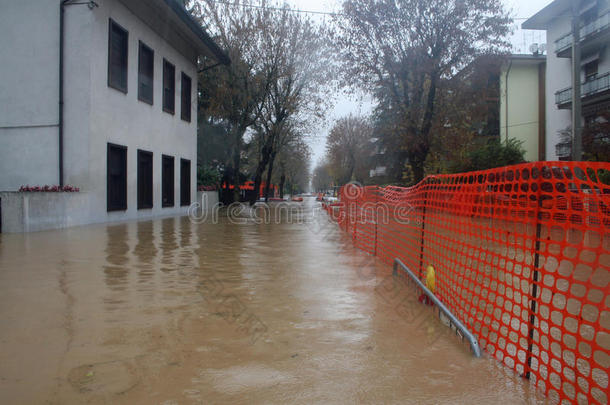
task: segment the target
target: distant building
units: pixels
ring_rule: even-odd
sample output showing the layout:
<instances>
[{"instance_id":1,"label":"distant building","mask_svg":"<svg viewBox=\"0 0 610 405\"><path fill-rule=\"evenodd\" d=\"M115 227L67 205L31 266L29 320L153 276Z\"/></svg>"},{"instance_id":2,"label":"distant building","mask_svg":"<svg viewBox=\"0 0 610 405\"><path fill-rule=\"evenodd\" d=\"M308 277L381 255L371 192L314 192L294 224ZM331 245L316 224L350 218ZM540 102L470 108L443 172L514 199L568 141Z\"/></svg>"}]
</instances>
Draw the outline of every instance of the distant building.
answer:
<instances>
[{"instance_id":1,"label":"distant building","mask_svg":"<svg viewBox=\"0 0 610 405\"><path fill-rule=\"evenodd\" d=\"M545 80L546 56L539 54L534 55L510 55L502 65L500 75L500 101L499 109L500 123L499 128L500 136L503 141L513 137L521 142L526 152L524 157L528 161L546 160L545 139L545 97Z\"/></svg>"},{"instance_id":2,"label":"distant building","mask_svg":"<svg viewBox=\"0 0 610 405\"><path fill-rule=\"evenodd\" d=\"M0 27L0 78L0 191L16 191L23 185L68 184L81 188L79 222L102 222L183 213L194 199L196 191L197 99L198 60L228 64L230 60L176 0L18 1L1 0Z\"/></svg>"},{"instance_id":3,"label":"distant building","mask_svg":"<svg viewBox=\"0 0 610 405\"><path fill-rule=\"evenodd\" d=\"M563 136L571 127L572 81L572 63L571 59L572 43L572 5L574 0L555 0L550 4L522 24L522 28L529 29L546 30L548 45L546 72L546 160L571 159L571 141ZM590 0L581 2L580 11L581 27L580 31L581 63L580 67L581 74L582 126L586 126L599 120L600 115L607 113L610 108L610 48L610 6L608 0Z\"/></svg>"}]
</instances>

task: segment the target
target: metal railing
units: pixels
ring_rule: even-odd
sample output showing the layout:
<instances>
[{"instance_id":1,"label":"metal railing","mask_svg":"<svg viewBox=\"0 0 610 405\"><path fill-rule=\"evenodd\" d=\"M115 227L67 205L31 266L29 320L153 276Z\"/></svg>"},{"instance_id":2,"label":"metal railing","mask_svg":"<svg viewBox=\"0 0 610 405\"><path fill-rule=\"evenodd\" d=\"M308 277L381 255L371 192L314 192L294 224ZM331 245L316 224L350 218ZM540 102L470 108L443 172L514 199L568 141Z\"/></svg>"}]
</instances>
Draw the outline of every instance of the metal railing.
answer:
<instances>
[{"instance_id":1,"label":"metal railing","mask_svg":"<svg viewBox=\"0 0 610 405\"><path fill-rule=\"evenodd\" d=\"M606 90L610 89L610 72L608 72L600 76L598 76L592 80L581 83L581 98L587 97ZM562 104L571 102L572 96L572 86L564 89L560 90L555 93L555 100L556 104Z\"/></svg>"},{"instance_id":2,"label":"metal railing","mask_svg":"<svg viewBox=\"0 0 610 405\"><path fill-rule=\"evenodd\" d=\"M586 40L588 36L597 33L610 27L610 12L607 12L594 21L588 24L582 26L580 30L580 40L581 42ZM559 53L571 47L573 41L571 32L555 40L555 53Z\"/></svg>"},{"instance_id":3,"label":"metal railing","mask_svg":"<svg viewBox=\"0 0 610 405\"><path fill-rule=\"evenodd\" d=\"M481 352L480 347L476 338L461 322L460 320L456 318L446 306L422 283L400 259L396 258L395 257L393 267L393 274L395 277L398 273L398 266L400 266L404 273L406 273L427 296L436 306L439 310L439 314L442 313L448 318L450 326L454 325L457 331L459 331L469 342L472 351L475 357L481 357Z\"/></svg>"}]
</instances>

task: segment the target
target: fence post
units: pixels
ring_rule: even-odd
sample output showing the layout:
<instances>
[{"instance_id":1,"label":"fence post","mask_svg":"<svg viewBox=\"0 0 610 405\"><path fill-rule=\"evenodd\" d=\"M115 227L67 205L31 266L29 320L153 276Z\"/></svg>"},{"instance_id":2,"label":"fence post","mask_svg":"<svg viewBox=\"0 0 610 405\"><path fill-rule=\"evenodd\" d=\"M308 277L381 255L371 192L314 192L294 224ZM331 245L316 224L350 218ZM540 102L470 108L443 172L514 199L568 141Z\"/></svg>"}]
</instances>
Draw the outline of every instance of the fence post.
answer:
<instances>
[{"instance_id":1,"label":"fence post","mask_svg":"<svg viewBox=\"0 0 610 405\"><path fill-rule=\"evenodd\" d=\"M425 181L423 185L424 189L423 209L422 220L421 234L420 241L420 253L419 274L419 278L422 278L423 263L424 249L425 241L424 237L425 231L426 211L427 197L427 181Z\"/></svg>"},{"instance_id":2,"label":"fence post","mask_svg":"<svg viewBox=\"0 0 610 405\"><path fill-rule=\"evenodd\" d=\"M378 201L379 189L380 188L376 187L375 192L375 200L374 211L375 231L374 254L374 256L377 256L378 233Z\"/></svg>"},{"instance_id":3,"label":"fence post","mask_svg":"<svg viewBox=\"0 0 610 405\"><path fill-rule=\"evenodd\" d=\"M355 243L356 239L357 225L357 220L358 204L356 200L354 203L355 209L353 214L354 216L354 220L353 233L352 238Z\"/></svg>"},{"instance_id":4,"label":"fence post","mask_svg":"<svg viewBox=\"0 0 610 405\"><path fill-rule=\"evenodd\" d=\"M528 346L525 378L529 380L530 376L532 358L533 344L534 330L536 318L538 288L539 272L539 259L541 229L540 214L541 202L542 166L538 173L537 186L538 184L535 214L536 228L536 238L534 246L534 262L532 272L532 282L530 310L530 317L528 329Z\"/></svg>"}]
</instances>

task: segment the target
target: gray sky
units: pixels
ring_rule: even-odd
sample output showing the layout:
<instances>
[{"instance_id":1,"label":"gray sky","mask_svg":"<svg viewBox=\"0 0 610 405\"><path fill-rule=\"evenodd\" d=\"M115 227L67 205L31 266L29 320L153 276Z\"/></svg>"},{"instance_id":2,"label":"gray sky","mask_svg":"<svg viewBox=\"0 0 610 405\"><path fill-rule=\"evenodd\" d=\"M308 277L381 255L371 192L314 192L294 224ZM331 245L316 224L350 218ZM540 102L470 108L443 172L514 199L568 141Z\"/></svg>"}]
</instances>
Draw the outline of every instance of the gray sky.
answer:
<instances>
[{"instance_id":1,"label":"gray sky","mask_svg":"<svg viewBox=\"0 0 610 405\"><path fill-rule=\"evenodd\" d=\"M517 29L511 40L514 46L513 53L528 53L529 46L533 43L545 43L545 37L544 32L518 29L518 28L524 20L520 18L528 18L552 2L552 0L503 0L505 5L515 19L515 25ZM325 142L326 136L334 120L342 116L350 114L366 114L370 112L371 104L369 100L364 100L350 99L342 96L337 99L335 107L326 126L319 129L318 133L310 143L312 148L313 156L312 162L314 166L324 154ZM338 11L340 8L341 0L285 0L294 7L302 10L330 12Z\"/></svg>"}]
</instances>

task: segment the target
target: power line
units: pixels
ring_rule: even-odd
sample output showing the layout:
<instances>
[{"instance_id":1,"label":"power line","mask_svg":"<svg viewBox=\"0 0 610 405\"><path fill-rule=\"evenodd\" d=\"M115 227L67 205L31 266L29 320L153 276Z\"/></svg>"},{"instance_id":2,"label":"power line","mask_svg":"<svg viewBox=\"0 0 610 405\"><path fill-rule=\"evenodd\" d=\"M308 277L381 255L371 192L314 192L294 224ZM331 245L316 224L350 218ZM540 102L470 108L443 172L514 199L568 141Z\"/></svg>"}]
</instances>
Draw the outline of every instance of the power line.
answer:
<instances>
[{"instance_id":1,"label":"power line","mask_svg":"<svg viewBox=\"0 0 610 405\"><path fill-rule=\"evenodd\" d=\"M276 11L285 11L297 13L312 14L323 15L336 16L340 16L345 15L341 13L329 12L317 11L297 9L289 9L277 7L269 6L263 6L250 4L238 3L231 2L219 0L210 0L214 3L238 7L244 7ZM525 20L529 19L529 17L516 17L512 20Z\"/></svg>"},{"instance_id":2,"label":"power line","mask_svg":"<svg viewBox=\"0 0 610 405\"><path fill-rule=\"evenodd\" d=\"M269 6L264 6L248 4L238 3L234 3L218 0L210 0L214 3L232 6L239 7L244 7L275 11L281 11L285 12L285 11L297 13L312 14L323 15L338 16L343 14L329 12L315 11L296 9L289 9L277 7Z\"/></svg>"}]
</instances>

